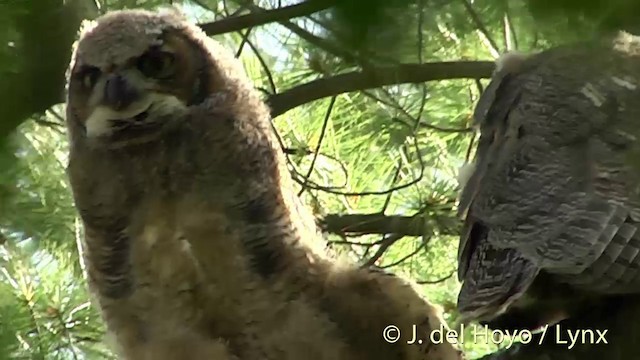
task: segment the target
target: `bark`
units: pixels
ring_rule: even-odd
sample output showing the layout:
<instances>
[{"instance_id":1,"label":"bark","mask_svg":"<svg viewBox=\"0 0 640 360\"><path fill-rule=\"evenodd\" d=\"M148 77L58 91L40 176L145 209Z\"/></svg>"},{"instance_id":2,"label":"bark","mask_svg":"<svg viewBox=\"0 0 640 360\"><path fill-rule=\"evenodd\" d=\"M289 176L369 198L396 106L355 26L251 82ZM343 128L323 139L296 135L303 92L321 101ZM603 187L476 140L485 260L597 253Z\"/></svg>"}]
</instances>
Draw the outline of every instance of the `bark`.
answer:
<instances>
[{"instance_id":1,"label":"bark","mask_svg":"<svg viewBox=\"0 0 640 360\"><path fill-rule=\"evenodd\" d=\"M316 80L291 88L281 93L272 95L268 99L268 103L272 110L272 116L278 116L293 108L312 101L339 94L390 85L406 83L420 83L430 81L467 78L471 79L486 78L490 77L495 63L487 61L460 61L458 62L436 62L421 64L402 64L395 66L372 67L365 70L350 72Z\"/></svg>"},{"instance_id":2,"label":"bark","mask_svg":"<svg viewBox=\"0 0 640 360\"><path fill-rule=\"evenodd\" d=\"M370 234L398 234L404 236L421 236L426 233L430 233L425 227L425 222L421 216L413 217L409 216L374 214L329 214L320 220L321 227L326 231L330 233L359 235ZM444 235L456 235L452 231Z\"/></svg>"}]
</instances>

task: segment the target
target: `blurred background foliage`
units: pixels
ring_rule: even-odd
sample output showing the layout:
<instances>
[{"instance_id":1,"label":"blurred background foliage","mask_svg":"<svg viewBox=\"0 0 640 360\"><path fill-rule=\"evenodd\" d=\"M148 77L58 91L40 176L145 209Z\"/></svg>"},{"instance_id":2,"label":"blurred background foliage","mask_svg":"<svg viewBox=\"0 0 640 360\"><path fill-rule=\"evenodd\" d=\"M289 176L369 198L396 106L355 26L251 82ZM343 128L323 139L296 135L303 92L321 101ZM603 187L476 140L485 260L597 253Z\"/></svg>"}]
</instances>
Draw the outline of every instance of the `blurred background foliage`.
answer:
<instances>
[{"instance_id":1,"label":"blurred background foliage","mask_svg":"<svg viewBox=\"0 0 640 360\"><path fill-rule=\"evenodd\" d=\"M474 138L469 116L491 69L486 64L507 50L533 51L620 28L634 31L637 4L631 1L614 1L400 0L310 0L302 6L286 0L192 0L173 3L216 38L235 52L268 101L284 103L283 112L273 119L304 201L312 207L331 247L365 265L373 264L410 277L420 284L425 296L445 309L447 321L456 321L455 304L459 284L455 275L459 221L455 213L458 168L467 161ZM111 10L139 7L152 8L172 3L165 0L0 0L0 301L0 359L89 359L112 358L105 344L104 328L84 286L78 243L81 233L65 176L67 143L64 127L63 77L80 19L94 17ZM417 64L423 77L439 81L385 81L386 86L362 85L345 92L335 88L311 88L309 101L288 106L286 94L293 94L302 84L314 84L341 74L360 71L366 81L373 68L377 77L408 79L392 72L400 64ZM479 61L468 75L449 75L445 70L427 67L431 62ZM257 20L269 10L296 8L301 10L295 15L279 15L248 27L234 27L233 19L242 16ZM496 349L490 344L463 344L471 359Z\"/></svg>"}]
</instances>

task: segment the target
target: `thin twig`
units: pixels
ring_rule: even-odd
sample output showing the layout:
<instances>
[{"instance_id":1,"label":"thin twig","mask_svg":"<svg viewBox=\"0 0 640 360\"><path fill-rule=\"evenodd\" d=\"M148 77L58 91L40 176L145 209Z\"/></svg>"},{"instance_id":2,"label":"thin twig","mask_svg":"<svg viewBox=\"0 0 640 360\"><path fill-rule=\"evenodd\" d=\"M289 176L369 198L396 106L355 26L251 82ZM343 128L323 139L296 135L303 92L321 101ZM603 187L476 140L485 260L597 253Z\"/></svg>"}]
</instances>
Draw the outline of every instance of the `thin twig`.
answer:
<instances>
[{"instance_id":1,"label":"thin twig","mask_svg":"<svg viewBox=\"0 0 640 360\"><path fill-rule=\"evenodd\" d=\"M507 50L518 50L518 40L517 33L512 20L510 7L509 6L509 2L505 0L505 15L504 19L506 24L505 31L508 34L507 39Z\"/></svg>"},{"instance_id":2,"label":"thin twig","mask_svg":"<svg viewBox=\"0 0 640 360\"><path fill-rule=\"evenodd\" d=\"M418 281L415 283L423 285L426 284L436 284L441 283L451 278L455 274L455 270L448 275L444 277L434 280L424 280Z\"/></svg>"},{"instance_id":3,"label":"thin twig","mask_svg":"<svg viewBox=\"0 0 640 360\"><path fill-rule=\"evenodd\" d=\"M499 47L484 24L480 17L471 4L468 0L461 0L464 6L471 17L476 26L478 30L486 40L487 44L489 45L489 49L493 57L498 57L500 53Z\"/></svg>"},{"instance_id":4,"label":"thin twig","mask_svg":"<svg viewBox=\"0 0 640 360\"><path fill-rule=\"evenodd\" d=\"M441 132L450 133L465 132L469 132L471 129L467 127L463 128L452 128L442 127L428 123L420 121L415 117L410 114L406 109L397 102L397 97L390 95L387 90L382 90L387 96L390 99L388 103L393 103L392 107L400 112L414 123L419 122L419 126L432 130ZM426 99L426 94L424 84L422 86L422 94L421 99ZM409 126L411 125L407 124Z\"/></svg>"},{"instance_id":5,"label":"thin twig","mask_svg":"<svg viewBox=\"0 0 640 360\"><path fill-rule=\"evenodd\" d=\"M344 188L348 183L349 176L349 172L346 165L339 159L335 156L327 154L320 152L319 155L336 162L340 167L343 174L345 178L345 181L343 185L336 187L339 188ZM307 149L300 149L284 148L283 150L286 155L297 155L295 154L310 155L315 153ZM296 176L301 177L303 176L298 172Z\"/></svg>"},{"instance_id":6,"label":"thin twig","mask_svg":"<svg viewBox=\"0 0 640 360\"><path fill-rule=\"evenodd\" d=\"M65 123L66 121L65 117L64 117L60 114L52 107L47 111L52 114L55 118L59 120L61 125Z\"/></svg>"},{"instance_id":7,"label":"thin twig","mask_svg":"<svg viewBox=\"0 0 640 360\"><path fill-rule=\"evenodd\" d=\"M279 24L288 29L289 31L315 47L341 58L347 61L354 62L356 61L356 55L347 49L339 46L335 43L315 35L287 19L279 21L276 20ZM246 3L251 9L251 11L259 14L265 12L266 10L256 5L250 1ZM362 59L360 59L359 63L363 63ZM331 1L335 3L337 1ZM310 13L306 15L312 14Z\"/></svg>"},{"instance_id":8,"label":"thin twig","mask_svg":"<svg viewBox=\"0 0 640 360\"><path fill-rule=\"evenodd\" d=\"M242 38L240 45L239 44L238 49L235 54L235 58L239 58L244 48L248 41L248 38L253 28L249 28L244 33L240 31L240 34Z\"/></svg>"},{"instance_id":9,"label":"thin twig","mask_svg":"<svg viewBox=\"0 0 640 360\"><path fill-rule=\"evenodd\" d=\"M277 94L277 88L275 84L273 76L270 69L259 50L257 48L249 39L247 43L254 53L267 77L268 82L271 90L270 95Z\"/></svg>"},{"instance_id":10,"label":"thin twig","mask_svg":"<svg viewBox=\"0 0 640 360\"><path fill-rule=\"evenodd\" d=\"M337 190L338 187L324 186L308 181L306 186L312 189L321 191L333 194L351 196L375 196L386 195L393 192L407 188L415 184L422 179L419 177L407 183L389 188L385 190L377 191L367 191L353 192ZM300 184L305 182L295 176L293 180Z\"/></svg>"},{"instance_id":11,"label":"thin twig","mask_svg":"<svg viewBox=\"0 0 640 360\"><path fill-rule=\"evenodd\" d=\"M321 131L314 153L311 163L307 172L301 185L302 187L298 194L298 197L302 195L306 189L306 185L313 171L326 131L327 126L337 97L333 96L331 99L325 115L321 129Z\"/></svg>"},{"instance_id":12,"label":"thin twig","mask_svg":"<svg viewBox=\"0 0 640 360\"><path fill-rule=\"evenodd\" d=\"M419 246L410 253L398 260L392 263L386 265L380 266L381 268L385 269L393 267L399 265L403 263L412 257L416 255L422 250L425 248L425 244L420 244L420 246Z\"/></svg>"},{"instance_id":13,"label":"thin twig","mask_svg":"<svg viewBox=\"0 0 640 360\"><path fill-rule=\"evenodd\" d=\"M393 177L392 176L391 184L393 187L397 181L401 172L402 166L402 164L400 160L399 163L397 167ZM389 193L385 199L385 201L380 212L383 216L390 203L393 193Z\"/></svg>"},{"instance_id":14,"label":"thin twig","mask_svg":"<svg viewBox=\"0 0 640 360\"><path fill-rule=\"evenodd\" d=\"M374 254L368 260L363 263L362 267L364 268L372 266L376 263L378 259L380 259L389 248L398 241L405 237L401 234L392 234L383 239L379 247Z\"/></svg>"},{"instance_id":15,"label":"thin twig","mask_svg":"<svg viewBox=\"0 0 640 360\"><path fill-rule=\"evenodd\" d=\"M336 245L348 245L355 246L370 247L382 244L382 240L373 242L360 242L344 240L332 240L334 241L329 241L329 244Z\"/></svg>"},{"instance_id":16,"label":"thin twig","mask_svg":"<svg viewBox=\"0 0 640 360\"><path fill-rule=\"evenodd\" d=\"M63 133L64 124L46 120L41 118L35 118L33 121L39 125L51 128L52 129L59 133Z\"/></svg>"},{"instance_id":17,"label":"thin twig","mask_svg":"<svg viewBox=\"0 0 640 360\"><path fill-rule=\"evenodd\" d=\"M271 23L308 15L325 9L331 6L333 2L325 0L308 0L297 4L271 10L263 10L257 13L253 8L251 14L238 16L234 16L208 23L200 24L200 26L209 36L238 31L247 28L259 26Z\"/></svg>"}]
</instances>

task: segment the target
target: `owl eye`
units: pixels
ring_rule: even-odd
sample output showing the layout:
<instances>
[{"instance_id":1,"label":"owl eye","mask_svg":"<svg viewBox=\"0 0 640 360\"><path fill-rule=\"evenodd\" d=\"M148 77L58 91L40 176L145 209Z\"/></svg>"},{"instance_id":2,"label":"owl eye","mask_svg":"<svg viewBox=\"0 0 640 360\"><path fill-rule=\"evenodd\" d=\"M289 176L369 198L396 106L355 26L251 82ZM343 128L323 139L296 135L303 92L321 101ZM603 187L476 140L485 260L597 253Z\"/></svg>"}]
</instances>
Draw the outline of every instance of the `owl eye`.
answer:
<instances>
[{"instance_id":1,"label":"owl eye","mask_svg":"<svg viewBox=\"0 0 640 360\"><path fill-rule=\"evenodd\" d=\"M86 66L88 67L83 68L79 74L79 78L81 81L83 86L87 89L91 89L96 83L101 73L101 72L98 68L94 67Z\"/></svg>"},{"instance_id":2,"label":"owl eye","mask_svg":"<svg viewBox=\"0 0 640 360\"><path fill-rule=\"evenodd\" d=\"M145 76L160 79L168 78L173 75L175 68L175 58L173 54L165 51L153 50L140 57L137 64L138 68Z\"/></svg>"}]
</instances>

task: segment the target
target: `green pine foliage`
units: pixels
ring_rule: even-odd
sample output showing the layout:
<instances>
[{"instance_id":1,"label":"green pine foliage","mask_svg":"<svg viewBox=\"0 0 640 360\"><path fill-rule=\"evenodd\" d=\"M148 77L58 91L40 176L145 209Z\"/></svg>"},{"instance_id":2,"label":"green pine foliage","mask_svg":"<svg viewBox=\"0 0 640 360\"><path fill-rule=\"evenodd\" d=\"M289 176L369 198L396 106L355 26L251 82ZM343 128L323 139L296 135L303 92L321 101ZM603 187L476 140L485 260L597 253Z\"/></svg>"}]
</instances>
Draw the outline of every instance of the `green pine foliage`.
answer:
<instances>
[{"instance_id":1,"label":"green pine foliage","mask_svg":"<svg viewBox=\"0 0 640 360\"><path fill-rule=\"evenodd\" d=\"M405 217L407 227L418 229L409 235L373 229L367 234L327 231L328 246L360 263L373 263L418 281L425 296L443 307L451 324L457 319L455 304L459 284L455 273L459 224L456 214L457 169L467 161L474 134L470 126L473 105L486 81L452 79L418 84L398 84L340 94L297 106L274 119L274 126L288 155L291 170L302 197L320 220L329 215L364 214ZM3 139L0 156L0 359L111 359L103 325L86 289L79 252L80 228L65 175L67 145L64 124L64 105L57 103L44 113L33 114L7 139ZM563 22L545 18L545 28L524 3L497 0L459 1L418 0L384 1L348 1L341 6L307 16L214 36L238 54L255 85L268 97L313 81L374 66L468 60L490 60L507 49L536 50L579 37L579 33L551 31ZM179 3L192 20L202 23L293 4L289 1L193 0ZM0 75L26 70L15 47L21 43L21 35L10 20L28 9L28 1L0 2L0 38ZM168 0L76 0L103 12L116 9L168 5ZM465 343L464 348L472 358L496 349L494 345ZM586 21L573 29L593 29Z\"/></svg>"}]
</instances>

